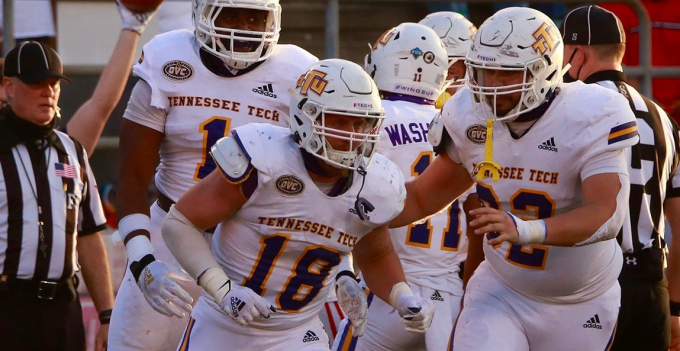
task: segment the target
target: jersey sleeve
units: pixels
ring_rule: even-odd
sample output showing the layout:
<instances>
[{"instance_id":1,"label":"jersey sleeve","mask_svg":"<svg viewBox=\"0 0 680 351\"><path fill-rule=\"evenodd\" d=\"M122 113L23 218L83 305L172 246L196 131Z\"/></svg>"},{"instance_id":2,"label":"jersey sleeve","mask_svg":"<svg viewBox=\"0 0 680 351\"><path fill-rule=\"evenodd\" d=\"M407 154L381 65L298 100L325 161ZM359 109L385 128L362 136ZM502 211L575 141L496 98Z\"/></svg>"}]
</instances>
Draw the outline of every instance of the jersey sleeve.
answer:
<instances>
[{"instance_id":1,"label":"jersey sleeve","mask_svg":"<svg viewBox=\"0 0 680 351\"><path fill-rule=\"evenodd\" d=\"M162 60L162 57L157 57L167 50L182 50L183 48L179 46L173 47L174 42L171 35L159 35L155 37L148 43L144 45L140 59L132 68L133 75L138 77L148 83L151 88L151 94L150 105L162 109L168 109L168 103L161 92L159 86L160 82L156 80L161 76L157 73L162 70L162 62L157 62Z\"/></svg>"},{"instance_id":2,"label":"jersey sleeve","mask_svg":"<svg viewBox=\"0 0 680 351\"><path fill-rule=\"evenodd\" d=\"M164 134L167 115L165 110L154 107L150 105L152 88L145 80L139 80L134 87L132 91L131 96L126 109L124 113L123 118L127 119L134 122L155 130Z\"/></svg>"},{"instance_id":3,"label":"jersey sleeve","mask_svg":"<svg viewBox=\"0 0 680 351\"><path fill-rule=\"evenodd\" d=\"M601 101L600 106L593 107L592 113L589 117L588 125L583 136L573 142L578 143L584 143L582 146L585 151L581 162L581 180L596 174L609 173L627 173L627 166L624 158L616 156L626 148L635 145L639 140L636 119L630 108L627 100L616 92L611 92L607 90L600 90L601 97L596 100Z\"/></svg>"}]
</instances>

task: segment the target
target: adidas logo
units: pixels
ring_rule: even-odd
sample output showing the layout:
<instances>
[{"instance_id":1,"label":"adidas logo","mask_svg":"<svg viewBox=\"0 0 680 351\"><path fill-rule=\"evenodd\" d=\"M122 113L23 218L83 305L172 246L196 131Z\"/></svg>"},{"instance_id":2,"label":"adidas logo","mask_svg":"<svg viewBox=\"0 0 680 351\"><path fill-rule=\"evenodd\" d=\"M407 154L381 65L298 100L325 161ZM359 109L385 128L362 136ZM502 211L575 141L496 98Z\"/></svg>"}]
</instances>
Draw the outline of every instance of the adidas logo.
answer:
<instances>
[{"instance_id":1,"label":"adidas logo","mask_svg":"<svg viewBox=\"0 0 680 351\"><path fill-rule=\"evenodd\" d=\"M305 335L303 339L303 343L318 341L320 340L319 338L313 331L309 330L308 330Z\"/></svg>"},{"instance_id":2,"label":"adidas logo","mask_svg":"<svg viewBox=\"0 0 680 351\"><path fill-rule=\"evenodd\" d=\"M555 144L554 137L551 137L551 138L542 143L543 144L538 145L539 150L540 149L556 152L558 152L558 149Z\"/></svg>"},{"instance_id":3,"label":"adidas logo","mask_svg":"<svg viewBox=\"0 0 680 351\"><path fill-rule=\"evenodd\" d=\"M271 83L255 88L252 89L252 91L262 95L274 98L277 98L277 95L273 93L273 88Z\"/></svg>"},{"instance_id":4,"label":"adidas logo","mask_svg":"<svg viewBox=\"0 0 680 351\"><path fill-rule=\"evenodd\" d=\"M598 314L595 314L590 320L586 321L587 322L583 324L583 328L589 328L598 329L602 329L602 324L601 326Z\"/></svg>"},{"instance_id":5,"label":"adidas logo","mask_svg":"<svg viewBox=\"0 0 680 351\"><path fill-rule=\"evenodd\" d=\"M440 301L444 301L443 297L441 295L438 290L435 290L433 294L431 296L431 300Z\"/></svg>"}]
</instances>

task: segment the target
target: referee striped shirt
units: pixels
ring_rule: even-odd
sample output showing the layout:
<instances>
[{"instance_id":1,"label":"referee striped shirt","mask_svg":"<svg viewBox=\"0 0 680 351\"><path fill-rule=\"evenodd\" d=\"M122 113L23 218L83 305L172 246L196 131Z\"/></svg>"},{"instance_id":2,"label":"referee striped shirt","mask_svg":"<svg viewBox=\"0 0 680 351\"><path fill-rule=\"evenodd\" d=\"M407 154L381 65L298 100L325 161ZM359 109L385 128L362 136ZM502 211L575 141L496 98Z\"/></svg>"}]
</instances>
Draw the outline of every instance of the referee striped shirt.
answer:
<instances>
[{"instance_id":1,"label":"referee striped shirt","mask_svg":"<svg viewBox=\"0 0 680 351\"><path fill-rule=\"evenodd\" d=\"M617 91L627 98L636 117L640 142L626 151L629 162L630 190L629 211L622 229L617 238L624 253L639 253L643 248L652 246L661 247L665 228L665 216L663 206L666 197L680 197L680 172L677 167L680 153L678 126L659 106L641 94L625 82L626 76L621 71L609 70L595 73L586 79L585 83L596 83L604 87Z\"/></svg>"},{"instance_id":2,"label":"referee striped shirt","mask_svg":"<svg viewBox=\"0 0 680 351\"><path fill-rule=\"evenodd\" d=\"M0 272L5 275L28 280L61 280L72 277L78 269L76 249L77 236L83 236L103 230L106 223L95 180L82 146L63 133L55 131L44 140L29 147L4 125L0 129Z\"/></svg>"}]
</instances>

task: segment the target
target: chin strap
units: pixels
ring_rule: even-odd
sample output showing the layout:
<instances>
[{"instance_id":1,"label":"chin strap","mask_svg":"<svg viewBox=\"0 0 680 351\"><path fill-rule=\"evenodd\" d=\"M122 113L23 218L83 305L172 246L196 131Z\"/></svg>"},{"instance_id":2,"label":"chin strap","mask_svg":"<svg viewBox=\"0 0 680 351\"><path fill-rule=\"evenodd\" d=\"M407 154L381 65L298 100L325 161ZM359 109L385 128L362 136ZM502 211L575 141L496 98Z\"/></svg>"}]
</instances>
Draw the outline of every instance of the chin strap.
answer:
<instances>
[{"instance_id":1,"label":"chin strap","mask_svg":"<svg viewBox=\"0 0 680 351\"><path fill-rule=\"evenodd\" d=\"M476 166L475 169L477 172L477 179L481 181L488 170L491 174L493 181L498 181L500 177L500 172L501 168L500 164L493 160L493 119L487 119L487 126L485 146L485 160Z\"/></svg>"}]
</instances>

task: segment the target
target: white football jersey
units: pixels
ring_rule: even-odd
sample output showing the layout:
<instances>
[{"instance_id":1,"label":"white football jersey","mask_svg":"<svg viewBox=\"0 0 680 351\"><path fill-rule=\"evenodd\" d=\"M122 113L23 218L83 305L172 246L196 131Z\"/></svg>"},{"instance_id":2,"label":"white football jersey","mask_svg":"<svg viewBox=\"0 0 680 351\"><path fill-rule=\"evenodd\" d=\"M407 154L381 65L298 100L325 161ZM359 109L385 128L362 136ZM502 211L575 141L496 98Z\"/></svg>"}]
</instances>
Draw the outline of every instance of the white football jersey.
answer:
<instances>
[{"instance_id":1,"label":"white football jersey","mask_svg":"<svg viewBox=\"0 0 680 351\"><path fill-rule=\"evenodd\" d=\"M218 226L212 242L213 255L234 283L248 287L265 298L277 311L269 319L250 322L253 327L264 329L288 329L316 318L334 284L337 267L341 260L363 236L397 216L403 208L405 197L404 180L398 166L377 153L368 166L363 189L361 176L354 172L353 184L345 193L336 197L328 196L317 188L306 170L298 144L294 142L289 129L258 123L237 128L232 133L242 147L258 175L258 187L239 211ZM366 220L361 220L356 213L354 205L360 190L360 196L371 202L375 207ZM219 309L205 292L204 296L213 307ZM223 145L218 142L215 147Z\"/></svg>"},{"instance_id":2,"label":"white football jersey","mask_svg":"<svg viewBox=\"0 0 680 351\"><path fill-rule=\"evenodd\" d=\"M133 73L148 83L152 89L151 106L166 111L164 120L156 120L146 116L124 116L135 122L164 133L164 137L159 153L160 161L155 178L158 189L175 202L187 189L214 170L215 164L208 152L217 140L225 136L233 128L253 122L265 122L287 127L290 96L288 89L295 86L297 80L307 67L318 60L312 55L295 45L277 45L274 54L250 72L234 77L221 77L208 70L203 64L199 55L199 46L192 32L184 30L178 30L155 36L144 48L140 60L133 68Z\"/></svg>"},{"instance_id":3,"label":"white football jersey","mask_svg":"<svg viewBox=\"0 0 680 351\"><path fill-rule=\"evenodd\" d=\"M513 139L506 123L496 122L493 127L493 158L502 168L500 180L494 182L488 174L481 181L476 178L475 168L485 157L486 122L477 118L468 91L464 90L455 95L444 108L443 119L453 142L446 150L450 157L464 166L478 183L476 191L480 199L492 207L507 211L525 220L553 217L583 205L582 181L592 175L602 173L617 173L627 175L625 158L620 151L620 163L603 167L596 160L596 156L608 151L615 152L635 144L638 140L635 118L624 98L618 94L598 86L577 82L560 85L561 91L543 116L520 139ZM578 247L563 247L540 245L513 246L506 242L495 247L484 245L485 256L492 268L509 286L523 294L547 301L566 302L584 301L604 292L617 280L622 264L622 253L615 239Z\"/></svg>"},{"instance_id":4,"label":"white football jersey","mask_svg":"<svg viewBox=\"0 0 680 351\"><path fill-rule=\"evenodd\" d=\"M410 281L435 289L449 292L454 283L452 281L458 279L459 266L456 255L464 233L464 222L458 200L442 211L423 222L398 228L390 229L393 245L400 258L405 273ZM377 151L398 165L407 181L414 179L426 169L434 158L433 148L427 137L429 125L437 111L433 105L423 105L405 101L396 101L382 100L386 116L381 131L381 138L377 145Z\"/></svg>"}]
</instances>

